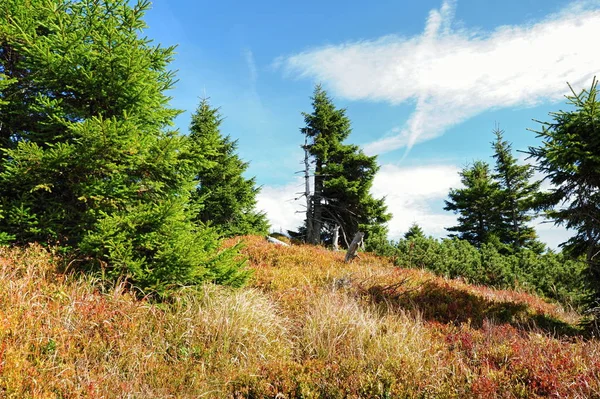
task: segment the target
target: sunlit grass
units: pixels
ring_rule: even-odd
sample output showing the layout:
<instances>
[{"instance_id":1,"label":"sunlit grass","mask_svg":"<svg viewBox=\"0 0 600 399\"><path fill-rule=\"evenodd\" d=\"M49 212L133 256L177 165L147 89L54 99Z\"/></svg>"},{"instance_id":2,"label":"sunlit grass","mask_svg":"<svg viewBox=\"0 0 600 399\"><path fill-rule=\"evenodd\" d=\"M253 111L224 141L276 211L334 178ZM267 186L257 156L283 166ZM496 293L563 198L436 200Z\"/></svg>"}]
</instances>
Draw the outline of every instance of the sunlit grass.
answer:
<instances>
[{"instance_id":1,"label":"sunlit grass","mask_svg":"<svg viewBox=\"0 0 600 399\"><path fill-rule=\"evenodd\" d=\"M249 287L235 290L210 285L176 294L170 301L159 304L137 299L119 286L100 292L96 281L87 276L60 274L60 260L39 247L0 250L0 398L262 398L272 398L521 397L600 397L600 342L577 335L577 315L523 292L495 290L437 277L424 270L396 268L391 261L365 254L350 264L343 263L343 254L308 246L281 247L268 244L261 237L245 237L245 251L255 275Z\"/></svg>"}]
</instances>

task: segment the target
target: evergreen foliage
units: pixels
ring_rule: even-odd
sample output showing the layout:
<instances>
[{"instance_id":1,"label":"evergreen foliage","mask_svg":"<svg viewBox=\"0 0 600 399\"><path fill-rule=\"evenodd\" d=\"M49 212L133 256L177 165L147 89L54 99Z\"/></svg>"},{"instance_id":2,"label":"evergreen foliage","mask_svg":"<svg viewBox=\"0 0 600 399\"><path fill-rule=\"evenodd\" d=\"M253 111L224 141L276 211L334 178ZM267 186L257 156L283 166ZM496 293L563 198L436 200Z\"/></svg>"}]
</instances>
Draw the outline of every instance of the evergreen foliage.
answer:
<instances>
[{"instance_id":1,"label":"evergreen foliage","mask_svg":"<svg viewBox=\"0 0 600 399\"><path fill-rule=\"evenodd\" d=\"M531 182L535 169L530 165L518 165L516 159L512 154L511 144L503 139L503 131L497 128L494 131L496 138L492 144L495 152L494 157L496 161L493 177L498 184L500 191L496 197L498 201L497 208L499 213L498 218L499 225L495 227L497 236L502 243L510 245L514 251L526 248L539 252L544 251L544 245L537 240L537 235L534 228L527 224L533 219L531 212L534 205L534 199L539 190L540 182Z\"/></svg>"},{"instance_id":2,"label":"evergreen foliage","mask_svg":"<svg viewBox=\"0 0 600 399\"><path fill-rule=\"evenodd\" d=\"M531 182L535 169L530 165L519 165L512 153L511 144L503 139L503 131L497 128L494 131L495 139L491 146L494 150L495 165L493 173L489 165L482 161L477 161L471 166L463 169L460 174L464 188L451 190L444 209L459 214L458 225L446 229L459 234L450 234L450 236L466 240L478 247L485 243L494 244L501 251L507 253L517 253L525 248L541 254L545 248L544 244L538 241L535 229L527 224L533 219L532 212L536 196L539 190L540 182Z\"/></svg>"},{"instance_id":3,"label":"evergreen foliage","mask_svg":"<svg viewBox=\"0 0 600 399\"><path fill-rule=\"evenodd\" d=\"M256 197L260 189L256 187L255 178L246 179L243 175L249 164L242 161L236 153L237 143L228 136L221 136L220 127L223 120L217 108L212 108L207 99L203 99L192 117L189 136L194 151L201 160L195 178L197 186L193 199L202 207L197 218L203 223L212 223L224 236L230 236L252 234L268 234L269 225L264 213L255 211Z\"/></svg>"},{"instance_id":4,"label":"evergreen foliage","mask_svg":"<svg viewBox=\"0 0 600 399\"><path fill-rule=\"evenodd\" d=\"M383 199L376 199L369 193L378 167L375 156L366 156L357 145L344 144L351 131L351 124L343 109L337 109L321 85L316 85L312 99L313 113L303 113L306 126L300 130L308 138L306 147L314 163L314 191L310 197L311 204L307 210L307 241L316 244L322 241L331 242L338 226L340 227L344 244L348 245L357 231L366 232L366 237L387 234L385 223L392 217L388 213Z\"/></svg>"},{"instance_id":5,"label":"evergreen foliage","mask_svg":"<svg viewBox=\"0 0 600 399\"><path fill-rule=\"evenodd\" d=\"M551 113L553 122L541 122L541 131L536 132L543 143L537 147L530 147L528 152L538 163L538 167L552 185L551 189L539 196L538 208L546 211L546 215L556 223L574 231L575 235L563 244L563 249L574 256L584 256L589 265L592 286L596 293L596 299L600 301L600 204L600 103L598 99L597 80L594 79L589 90L583 90L578 94L572 90L572 95L567 96L568 104L574 108L570 110Z\"/></svg>"},{"instance_id":6,"label":"evergreen foliage","mask_svg":"<svg viewBox=\"0 0 600 399\"><path fill-rule=\"evenodd\" d=\"M425 238L425 235L422 229L417 223L413 223L409 229L404 235L404 239L408 239Z\"/></svg>"},{"instance_id":7,"label":"evergreen foliage","mask_svg":"<svg viewBox=\"0 0 600 399\"><path fill-rule=\"evenodd\" d=\"M80 259L95 260L109 277L122 278L141 288L160 292L173 286L193 284L206 280L239 285L247 274L234 259L236 249L219 253L216 232L193 223L197 209L189 204L195 167L201 162L189 148L186 139L169 128L179 111L170 108L165 91L172 87L174 76L167 68L175 48L157 46L140 34L146 26L142 18L149 5L149 1L141 0L130 7L128 0L44 1L7 0L0 3L0 144L0 215L4 218L0 226L0 238L19 244L36 241L61 247Z\"/></svg>"},{"instance_id":8,"label":"evergreen foliage","mask_svg":"<svg viewBox=\"0 0 600 399\"><path fill-rule=\"evenodd\" d=\"M458 214L458 225L446 229L457 234L450 234L450 237L456 237L466 240L474 246L479 247L486 243L496 240L496 227L499 223L498 199L501 194L499 184L494 181L488 164L482 161L476 161L473 165L465 168L460 172L463 189L450 189L449 200L446 200L444 209Z\"/></svg>"},{"instance_id":9,"label":"evergreen foliage","mask_svg":"<svg viewBox=\"0 0 600 399\"><path fill-rule=\"evenodd\" d=\"M514 288L525 289L572 306L578 306L588 293L585 274L586 266L585 262L564 255L551 252L540 254L530 251L523 251L514 254L503 252L495 243L484 243L477 247L464 240L456 238L438 240L430 237L415 235L395 242L381 243L373 249L378 255L394 257L396 265L402 267L423 268L449 278L461 278L472 284L480 284L502 288Z\"/></svg>"}]
</instances>

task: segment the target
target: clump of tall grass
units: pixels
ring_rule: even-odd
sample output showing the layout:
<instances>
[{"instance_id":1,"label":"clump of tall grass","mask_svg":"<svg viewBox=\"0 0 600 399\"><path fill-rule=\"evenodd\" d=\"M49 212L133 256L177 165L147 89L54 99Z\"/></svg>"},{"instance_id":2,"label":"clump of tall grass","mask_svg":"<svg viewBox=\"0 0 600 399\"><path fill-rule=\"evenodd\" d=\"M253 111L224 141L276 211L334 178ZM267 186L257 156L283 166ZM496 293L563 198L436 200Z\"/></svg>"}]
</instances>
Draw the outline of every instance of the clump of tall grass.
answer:
<instances>
[{"instance_id":1,"label":"clump of tall grass","mask_svg":"<svg viewBox=\"0 0 600 399\"><path fill-rule=\"evenodd\" d=\"M291 343L288 337L288 321L283 317L275 304L264 294L255 289L234 290L212 285L205 285L196 295L177 296L169 309L169 319L165 325L165 333L173 337L172 341L177 342L180 347L180 352L187 356L191 353L201 354L213 368L224 362L230 366L243 367L257 366L259 363L276 359L288 359L291 355ZM201 348L195 347L198 343L202 344Z\"/></svg>"},{"instance_id":2,"label":"clump of tall grass","mask_svg":"<svg viewBox=\"0 0 600 399\"><path fill-rule=\"evenodd\" d=\"M302 357L331 360L350 358L380 362L384 362L389 359L424 359L416 354L425 353L432 350L431 342L421 320L402 312L383 311L354 297L339 291L331 291L314 297L306 314L299 340Z\"/></svg>"}]
</instances>

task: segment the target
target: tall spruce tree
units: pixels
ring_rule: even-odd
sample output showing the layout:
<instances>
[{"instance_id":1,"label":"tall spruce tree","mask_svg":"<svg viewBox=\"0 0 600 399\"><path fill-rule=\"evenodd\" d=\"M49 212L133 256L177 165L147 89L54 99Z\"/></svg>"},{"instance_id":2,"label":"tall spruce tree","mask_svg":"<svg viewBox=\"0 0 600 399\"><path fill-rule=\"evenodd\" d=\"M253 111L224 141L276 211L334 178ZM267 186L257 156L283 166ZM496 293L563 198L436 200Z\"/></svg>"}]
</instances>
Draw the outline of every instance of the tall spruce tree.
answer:
<instances>
[{"instance_id":1,"label":"tall spruce tree","mask_svg":"<svg viewBox=\"0 0 600 399\"><path fill-rule=\"evenodd\" d=\"M340 240L347 246L356 232L363 231L368 236L387 234L385 224L391 217L387 212L384 199L376 199L369 192L378 167L375 156L367 156L356 146L342 143L351 133L351 124L345 113L345 109L337 109L321 85L316 85L312 99L313 113L303 113L306 125L301 131L306 137L306 149L314 164L314 192L309 195L309 205L307 211L307 241L315 244L324 241L337 245L337 230L341 230Z\"/></svg>"},{"instance_id":2,"label":"tall spruce tree","mask_svg":"<svg viewBox=\"0 0 600 399\"><path fill-rule=\"evenodd\" d=\"M494 150L495 166L493 178L498 183L500 192L496 198L498 202L497 207L499 214L499 224L495 228L495 232L502 243L510 245L515 252L525 247L540 253L544 248L542 243L537 240L537 235L534 228L527 224L533 219L531 212L534 206L534 199L539 190L540 182L530 182L535 171L532 165L518 165L516 159L512 154L511 144L503 139L503 131L497 128L493 131L496 138L492 145Z\"/></svg>"},{"instance_id":3,"label":"tall spruce tree","mask_svg":"<svg viewBox=\"0 0 600 399\"><path fill-rule=\"evenodd\" d=\"M314 165L313 193L310 197L310 204L307 210L307 219L311 227L307 231L307 242L314 244L320 243L324 223L323 214L325 203L324 190L325 176L323 170L334 147L339 147L343 141L348 137L351 131L350 120L346 117L344 109L337 109L320 85L316 85L312 99L313 113L302 113L306 124L301 130L306 139L305 149L312 158Z\"/></svg>"},{"instance_id":4,"label":"tall spruce tree","mask_svg":"<svg viewBox=\"0 0 600 399\"><path fill-rule=\"evenodd\" d=\"M256 197L260 189L256 185L254 178L247 179L242 175L247 169L248 163L242 161L236 153L237 143L228 136L221 136L220 127L223 120L217 108L212 108L207 99L202 99L192 119L189 136L194 149L201 159L195 179L197 185L193 200L202 206L197 218L200 222L213 224L224 236L231 236L249 234L268 234L269 225L264 213L255 211Z\"/></svg>"},{"instance_id":5,"label":"tall spruce tree","mask_svg":"<svg viewBox=\"0 0 600 399\"><path fill-rule=\"evenodd\" d=\"M590 267L592 286L596 293L596 299L600 301L600 101L598 97L597 80L594 79L589 90L583 90L578 94L571 88L572 94L566 98L573 109L569 111L561 111L551 114L553 122L541 122L541 131L536 132L543 143L537 147L530 147L528 152L538 163L538 168L552 184L552 188L547 192L540 195L538 205L555 223L575 231L575 236L562 244L565 250L575 256L584 256Z\"/></svg>"},{"instance_id":6,"label":"tall spruce tree","mask_svg":"<svg viewBox=\"0 0 600 399\"><path fill-rule=\"evenodd\" d=\"M445 210L451 211L458 215L458 225L446 229L456 233L449 236L466 240L478 247L485 243L498 241L496 234L500 220L498 208L498 199L501 194L499 184L494 181L488 164L482 161L476 161L472 166L464 168L460 173L464 188L450 190L449 199L445 201Z\"/></svg>"},{"instance_id":7,"label":"tall spruce tree","mask_svg":"<svg viewBox=\"0 0 600 399\"><path fill-rule=\"evenodd\" d=\"M187 139L169 128L178 111L170 108L165 91L172 87L174 75L167 69L175 48L157 46L142 36L144 12L149 8L149 1L141 0L134 4L127 0L5 0L0 3L0 74L4 76L0 85L0 214L5 218L0 225L0 235L18 244L36 241L60 246L78 258L98 261L106 275L123 278L140 288L157 291L207 280L238 285L247 275L233 259L236 250L219 252L216 232L193 224L195 213L189 201L193 186L194 169L199 162L187 146Z\"/></svg>"}]
</instances>

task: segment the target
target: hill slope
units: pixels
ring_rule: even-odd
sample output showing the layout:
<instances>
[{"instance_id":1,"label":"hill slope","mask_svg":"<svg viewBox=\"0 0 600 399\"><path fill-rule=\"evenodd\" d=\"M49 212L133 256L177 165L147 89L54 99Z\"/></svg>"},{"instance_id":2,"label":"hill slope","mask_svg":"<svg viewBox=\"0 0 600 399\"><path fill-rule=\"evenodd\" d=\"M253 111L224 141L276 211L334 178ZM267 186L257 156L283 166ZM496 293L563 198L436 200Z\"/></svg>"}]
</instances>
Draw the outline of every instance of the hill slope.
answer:
<instances>
[{"instance_id":1,"label":"hill slope","mask_svg":"<svg viewBox=\"0 0 600 399\"><path fill-rule=\"evenodd\" d=\"M135 299L118 287L107 293L99 293L90 279L67 276L55 271L60 262L38 247L0 251L0 398L105 398L120 397L295 398L498 397L600 397L600 341L580 338L572 325L578 317L528 294L471 286L459 281L448 281L421 270L396 268L387 260L364 254L352 264L343 264L343 254L306 246L286 248L269 244L259 237L245 237L245 253L255 274L249 287L235 291L208 285L199 293L190 291L176 296L171 303L156 305Z\"/></svg>"}]
</instances>

